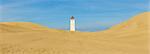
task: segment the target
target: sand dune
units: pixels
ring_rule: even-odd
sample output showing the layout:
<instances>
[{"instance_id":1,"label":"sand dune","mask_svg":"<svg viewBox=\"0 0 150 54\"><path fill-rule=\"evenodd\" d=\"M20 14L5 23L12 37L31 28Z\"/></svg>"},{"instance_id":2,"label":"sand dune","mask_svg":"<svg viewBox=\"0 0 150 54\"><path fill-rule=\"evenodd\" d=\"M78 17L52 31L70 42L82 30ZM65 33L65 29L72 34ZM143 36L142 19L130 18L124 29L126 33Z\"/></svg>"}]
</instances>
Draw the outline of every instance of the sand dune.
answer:
<instances>
[{"instance_id":1,"label":"sand dune","mask_svg":"<svg viewBox=\"0 0 150 54\"><path fill-rule=\"evenodd\" d=\"M148 54L148 29L148 15L150 15L150 12L145 12L147 13L143 13L136 16L127 21L113 27L105 31L99 32L71 32L59 30L51 29L35 24L31 23L21 22L6 22L0 23L0 54Z\"/></svg>"}]
</instances>

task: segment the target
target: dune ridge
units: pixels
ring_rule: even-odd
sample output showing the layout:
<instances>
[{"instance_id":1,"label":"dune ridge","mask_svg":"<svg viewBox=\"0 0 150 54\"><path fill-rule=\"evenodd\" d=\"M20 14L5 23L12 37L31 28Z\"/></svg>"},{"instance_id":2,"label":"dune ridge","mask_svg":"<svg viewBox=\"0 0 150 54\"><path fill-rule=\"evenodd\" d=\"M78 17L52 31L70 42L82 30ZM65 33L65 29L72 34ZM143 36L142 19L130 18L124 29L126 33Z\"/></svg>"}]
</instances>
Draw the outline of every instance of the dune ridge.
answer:
<instances>
[{"instance_id":1,"label":"dune ridge","mask_svg":"<svg viewBox=\"0 0 150 54\"><path fill-rule=\"evenodd\" d=\"M125 29L123 30L128 29L126 30L135 29L143 29L147 30L148 28L148 24L149 26L148 21L149 23L148 19L150 16L150 12L146 12L139 14L136 16L135 16L127 21L124 22L119 24L120 25L117 25L111 28L112 29L116 29L118 30Z\"/></svg>"},{"instance_id":2,"label":"dune ridge","mask_svg":"<svg viewBox=\"0 0 150 54\"><path fill-rule=\"evenodd\" d=\"M47 27L41 26L41 25L29 22L1 22L0 25L0 32L24 32L37 31L54 31L52 32L57 31L63 31L61 30L51 29Z\"/></svg>"},{"instance_id":3,"label":"dune ridge","mask_svg":"<svg viewBox=\"0 0 150 54\"><path fill-rule=\"evenodd\" d=\"M149 54L148 49L148 35L149 37L148 28L148 20L147 20L150 14L150 12L145 12L134 17L129 20L115 26L105 31L99 32L71 32L52 29L51 29L41 26L31 23L26 22L20 23L22 22L10 22L0 23L0 54Z\"/></svg>"}]
</instances>

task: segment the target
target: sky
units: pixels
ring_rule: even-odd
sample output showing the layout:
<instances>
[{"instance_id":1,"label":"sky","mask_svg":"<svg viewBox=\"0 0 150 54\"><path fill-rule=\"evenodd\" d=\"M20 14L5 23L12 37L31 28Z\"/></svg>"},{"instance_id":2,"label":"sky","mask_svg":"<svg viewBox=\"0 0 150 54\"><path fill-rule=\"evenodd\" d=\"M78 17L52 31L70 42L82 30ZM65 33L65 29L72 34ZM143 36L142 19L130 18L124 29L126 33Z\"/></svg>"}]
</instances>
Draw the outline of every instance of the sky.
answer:
<instances>
[{"instance_id":1,"label":"sky","mask_svg":"<svg viewBox=\"0 0 150 54\"><path fill-rule=\"evenodd\" d=\"M149 5L150 1L148 0L0 0L0 22L31 22L39 24L50 28L57 29L65 30L69 30L69 20L71 16L74 16L76 20L76 29L79 31L89 32L106 30L107 29L120 23L127 20L140 13L146 12L150 11Z\"/></svg>"}]
</instances>

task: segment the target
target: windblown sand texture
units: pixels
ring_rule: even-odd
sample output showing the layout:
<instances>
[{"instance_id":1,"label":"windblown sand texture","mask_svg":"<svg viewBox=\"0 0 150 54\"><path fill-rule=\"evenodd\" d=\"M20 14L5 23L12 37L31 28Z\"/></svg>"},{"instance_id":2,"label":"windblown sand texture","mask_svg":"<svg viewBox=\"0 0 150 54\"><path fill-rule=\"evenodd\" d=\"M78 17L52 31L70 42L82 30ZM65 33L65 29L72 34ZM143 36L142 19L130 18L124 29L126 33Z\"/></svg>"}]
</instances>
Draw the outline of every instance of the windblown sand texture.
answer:
<instances>
[{"instance_id":1,"label":"windblown sand texture","mask_svg":"<svg viewBox=\"0 0 150 54\"><path fill-rule=\"evenodd\" d=\"M0 54L149 54L148 51L148 30L149 32L148 25L148 19L150 15L150 12L146 12L141 14L140 14L130 19L129 20L119 24L105 31L97 32L72 32L60 30L51 29L35 24L27 22L1 22L0 25Z\"/></svg>"}]
</instances>

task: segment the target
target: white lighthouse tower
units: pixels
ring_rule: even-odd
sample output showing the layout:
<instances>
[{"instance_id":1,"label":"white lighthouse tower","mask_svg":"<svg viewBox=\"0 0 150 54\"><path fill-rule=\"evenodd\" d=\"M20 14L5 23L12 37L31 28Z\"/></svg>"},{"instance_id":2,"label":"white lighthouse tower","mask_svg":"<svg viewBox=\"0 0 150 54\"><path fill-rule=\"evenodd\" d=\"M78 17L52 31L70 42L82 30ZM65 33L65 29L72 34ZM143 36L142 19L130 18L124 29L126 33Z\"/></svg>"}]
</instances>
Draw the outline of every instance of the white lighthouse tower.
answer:
<instances>
[{"instance_id":1,"label":"white lighthouse tower","mask_svg":"<svg viewBox=\"0 0 150 54\"><path fill-rule=\"evenodd\" d=\"M70 31L75 31L75 18L72 16L70 19Z\"/></svg>"}]
</instances>

